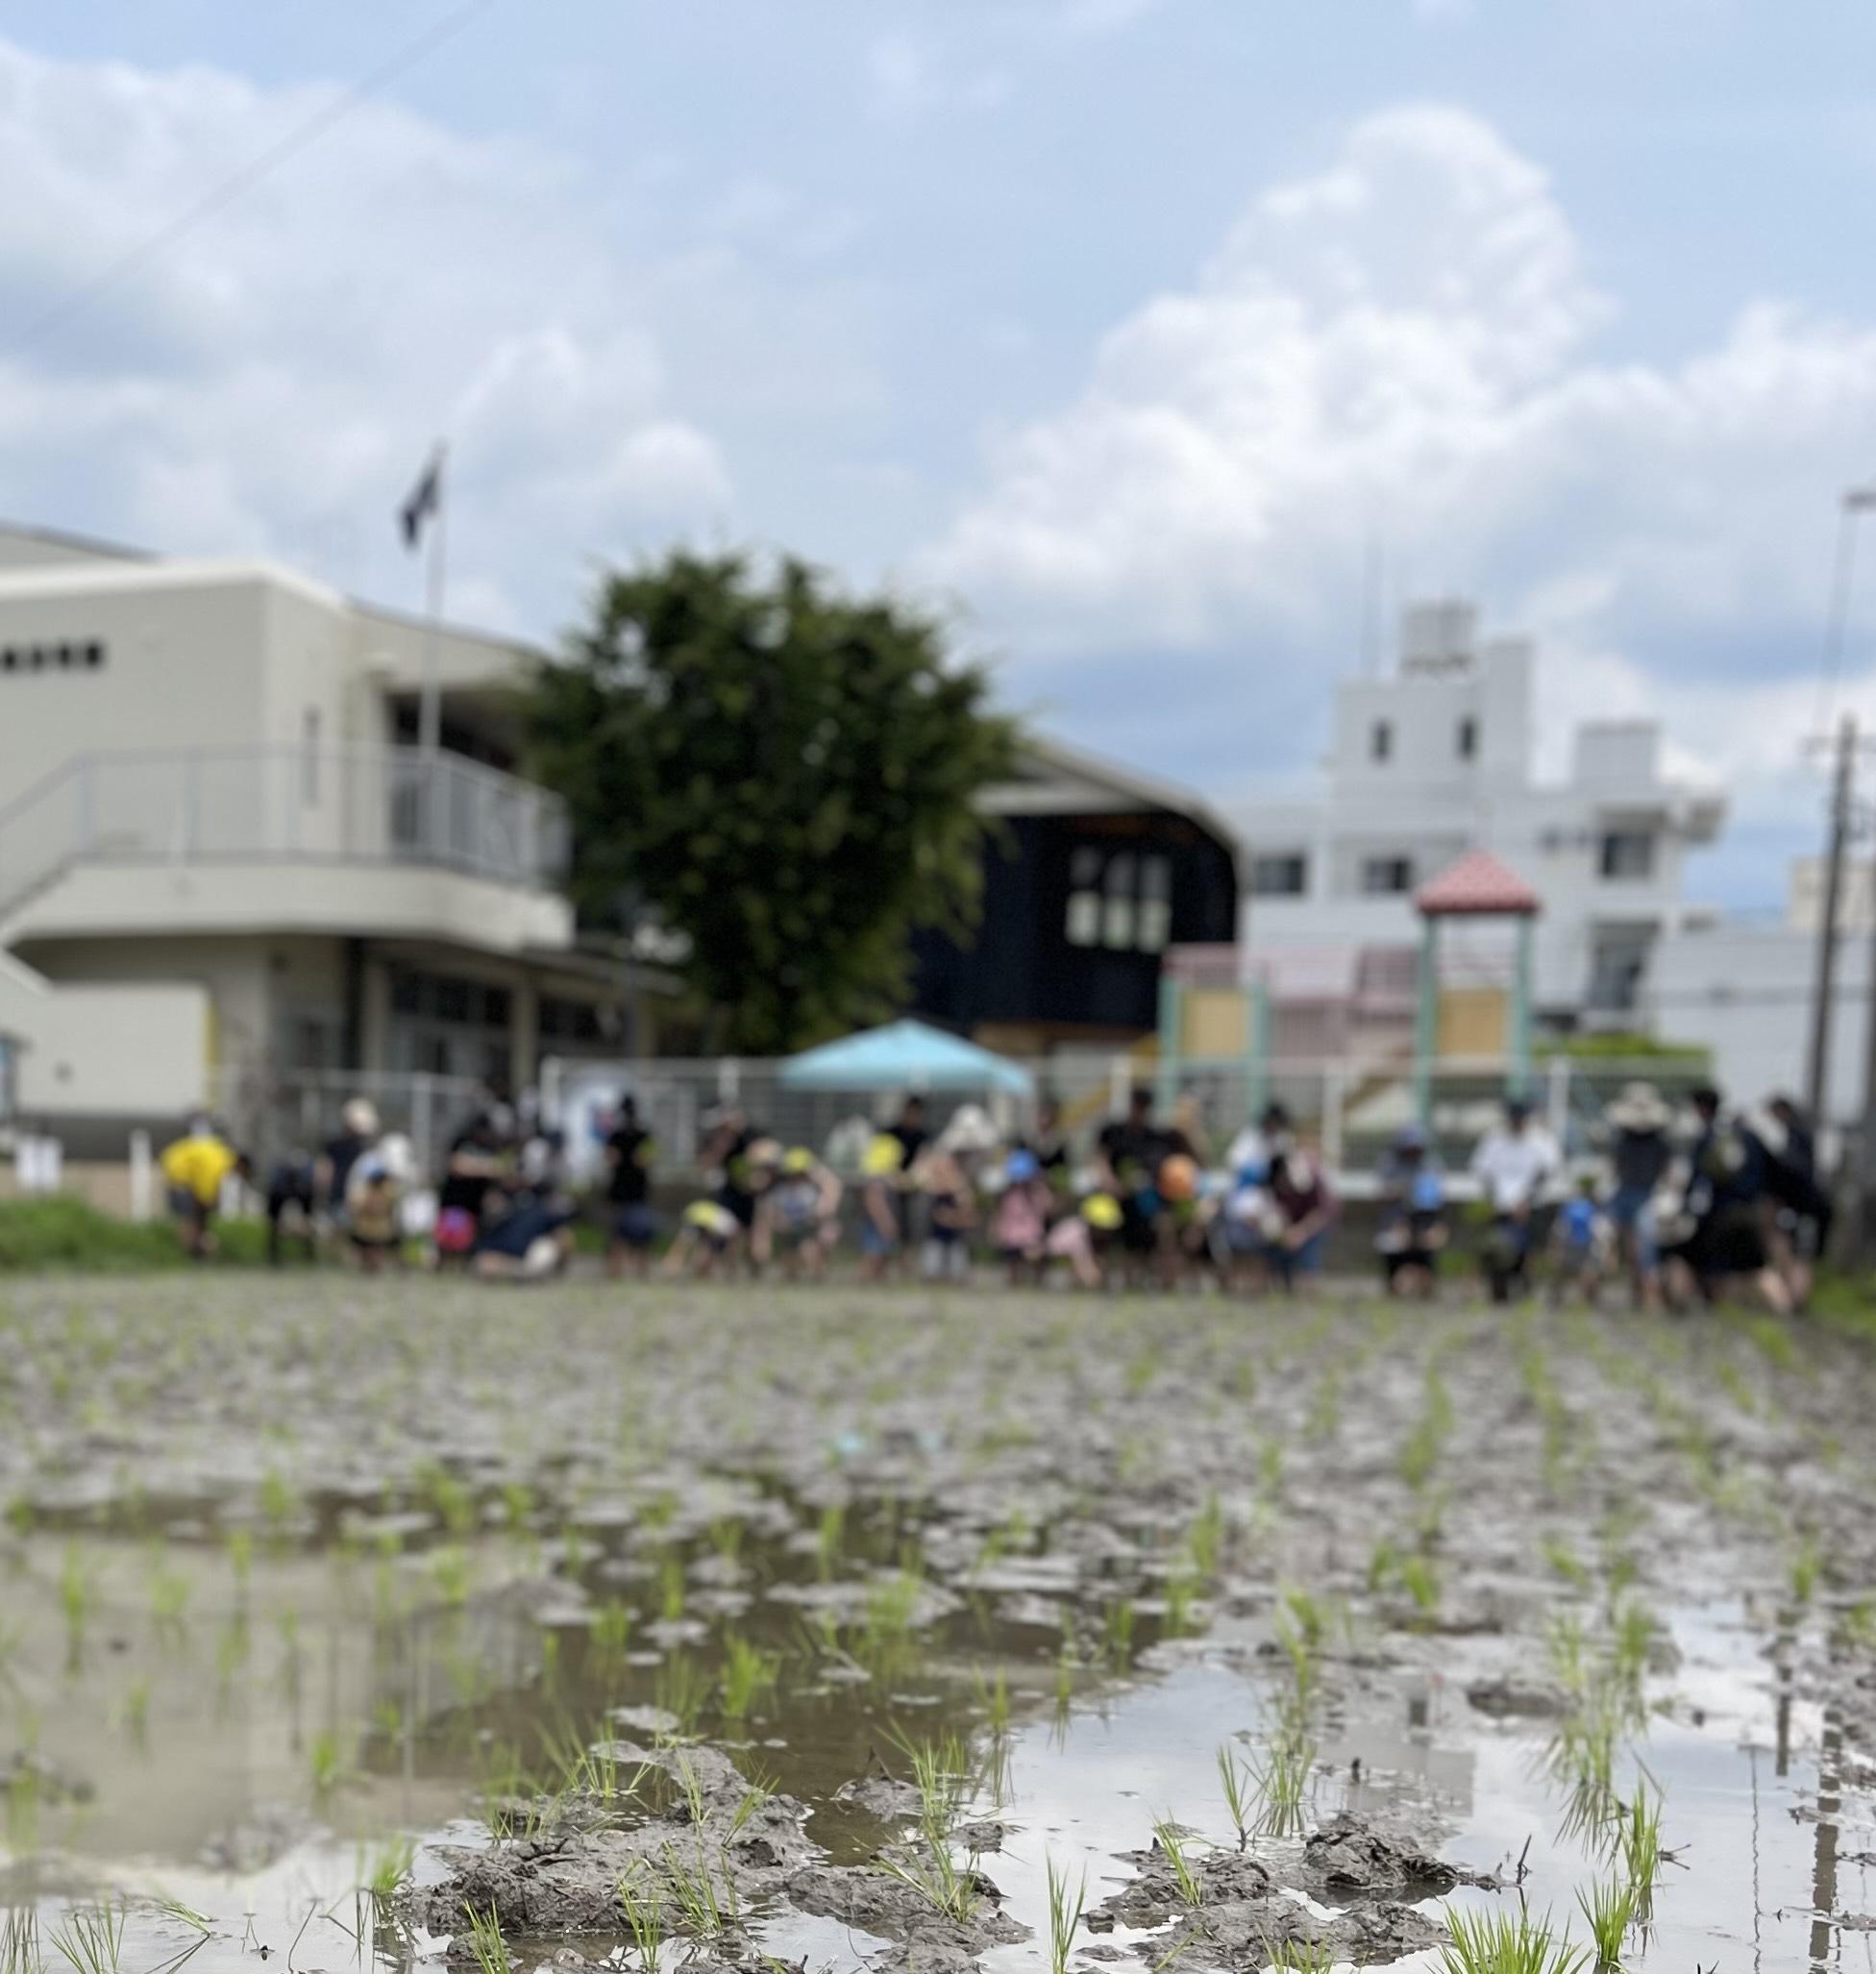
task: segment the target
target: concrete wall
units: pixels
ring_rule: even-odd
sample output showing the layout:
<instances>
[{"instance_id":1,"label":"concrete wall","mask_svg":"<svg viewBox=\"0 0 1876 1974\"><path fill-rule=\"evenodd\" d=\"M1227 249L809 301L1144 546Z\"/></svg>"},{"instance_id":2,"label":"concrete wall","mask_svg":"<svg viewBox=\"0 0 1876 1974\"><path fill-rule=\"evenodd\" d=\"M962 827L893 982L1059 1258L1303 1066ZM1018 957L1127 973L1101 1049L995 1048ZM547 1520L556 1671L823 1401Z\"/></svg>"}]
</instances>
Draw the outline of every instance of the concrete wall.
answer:
<instances>
[{"instance_id":1,"label":"concrete wall","mask_svg":"<svg viewBox=\"0 0 1876 1974\"><path fill-rule=\"evenodd\" d=\"M210 995L204 986L185 982L55 985L10 960L0 964L0 1031L15 1039L15 1096L20 1116L177 1117L206 1100L213 1022Z\"/></svg>"},{"instance_id":2,"label":"concrete wall","mask_svg":"<svg viewBox=\"0 0 1876 1974\"><path fill-rule=\"evenodd\" d=\"M1687 930L1663 940L1655 955L1648 1007L1655 1029L1666 1039L1705 1045L1714 1050L1716 1080L1741 1101L1756 1101L1781 1090L1803 1098L1808 1067L1816 952L1814 936L1782 928L1725 925ZM1861 1114L1869 1013L1870 952L1867 940L1844 941L1838 957L1828 1111L1833 1122L1847 1123Z\"/></svg>"}]
</instances>

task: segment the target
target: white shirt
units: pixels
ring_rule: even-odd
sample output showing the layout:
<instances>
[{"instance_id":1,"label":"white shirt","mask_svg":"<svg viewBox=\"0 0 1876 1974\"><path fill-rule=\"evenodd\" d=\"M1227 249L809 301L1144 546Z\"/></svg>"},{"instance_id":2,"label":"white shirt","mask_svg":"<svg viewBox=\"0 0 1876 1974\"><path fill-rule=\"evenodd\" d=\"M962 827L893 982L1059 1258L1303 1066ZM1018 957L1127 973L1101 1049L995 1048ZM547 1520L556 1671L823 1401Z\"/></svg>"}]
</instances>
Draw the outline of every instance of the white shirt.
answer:
<instances>
[{"instance_id":1,"label":"white shirt","mask_svg":"<svg viewBox=\"0 0 1876 1974\"><path fill-rule=\"evenodd\" d=\"M1471 1172L1479 1178L1494 1210L1502 1213L1532 1204L1545 1181L1558 1171L1561 1161L1557 1146L1547 1130L1528 1122L1522 1130L1515 1133L1506 1126L1495 1127L1482 1139L1471 1159Z\"/></svg>"}]
</instances>

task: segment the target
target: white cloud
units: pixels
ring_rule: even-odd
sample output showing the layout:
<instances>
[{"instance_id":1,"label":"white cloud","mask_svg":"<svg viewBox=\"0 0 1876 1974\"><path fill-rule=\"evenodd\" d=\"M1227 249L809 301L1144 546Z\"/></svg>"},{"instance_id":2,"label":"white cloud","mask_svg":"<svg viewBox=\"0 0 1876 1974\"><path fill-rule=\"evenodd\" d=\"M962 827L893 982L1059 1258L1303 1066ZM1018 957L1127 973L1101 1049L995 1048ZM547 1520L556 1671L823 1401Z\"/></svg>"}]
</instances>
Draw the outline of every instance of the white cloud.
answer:
<instances>
[{"instance_id":1,"label":"white cloud","mask_svg":"<svg viewBox=\"0 0 1876 1974\"><path fill-rule=\"evenodd\" d=\"M1596 361L1591 342L1616 313L1588 277L1583 250L1546 176L1474 115L1412 106L1356 127L1324 172L1259 198L1191 287L1150 298L1102 339L1082 391L1060 410L991 444L988 482L922 564L927 578L972 599L996 632L1043 657L1027 678L1084 704L1102 667L1129 650L1161 654L1155 705L1210 703L1197 772L1217 779L1219 732L1266 742L1274 706L1291 753L1335 670L1352 663L1364 539L1382 539L1396 583L1475 590L1496 622L1535 632L1545 647L1543 705L1557 720L1592 711L1657 712L1752 813L1800 800L1790 772L1811 702L1793 680L1814 666L1835 499L1876 438L1876 331L1757 300L1707 348L1675 364Z\"/></svg>"},{"instance_id":2,"label":"white cloud","mask_svg":"<svg viewBox=\"0 0 1876 1974\"><path fill-rule=\"evenodd\" d=\"M884 120L910 120L942 111L981 111L999 108L1010 98L1015 82L1007 67L985 64L963 69L936 46L907 34L893 34L876 40L866 52L867 95L873 115Z\"/></svg>"},{"instance_id":3,"label":"white cloud","mask_svg":"<svg viewBox=\"0 0 1876 1974\"><path fill-rule=\"evenodd\" d=\"M675 415L629 266L603 231L605 204L554 157L519 143L463 140L388 104L371 104L53 334L0 363L0 509L186 550L269 549L302 556L323 540L350 539L335 579L400 581L390 513L436 432L452 436L458 497L454 545L468 596L511 620L526 613L508 580L538 584L527 601L558 609L585 547L622 547L637 530L708 526L729 506L728 476L710 437ZM17 322L90 279L275 142L328 93L263 89L208 68L154 72L45 61L0 42L0 180L34 193L0 203L0 353Z\"/></svg>"}]
</instances>

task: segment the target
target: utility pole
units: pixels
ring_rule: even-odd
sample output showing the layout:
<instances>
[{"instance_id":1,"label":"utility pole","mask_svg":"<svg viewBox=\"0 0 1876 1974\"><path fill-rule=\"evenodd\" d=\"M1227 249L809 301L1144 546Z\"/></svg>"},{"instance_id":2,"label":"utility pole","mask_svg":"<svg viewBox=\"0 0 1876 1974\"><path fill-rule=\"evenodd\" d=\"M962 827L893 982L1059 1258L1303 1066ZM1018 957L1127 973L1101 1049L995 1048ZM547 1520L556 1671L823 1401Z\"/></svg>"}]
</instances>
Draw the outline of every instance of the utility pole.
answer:
<instances>
[{"instance_id":1,"label":"utility pole","mask_svg":"<svg viewBox=\"0 0 1876 1974\"><path fill-rule=\"evenodd\" d=\"M1839 729L1818 938L1818 951L1808 1072L1807 1103L1814 1132L1824 1122L1829 1097L1829 1068L1842 872L1849 827L1857 739L1855 716L1845 715Z\"/></svg>"}]
</instances>

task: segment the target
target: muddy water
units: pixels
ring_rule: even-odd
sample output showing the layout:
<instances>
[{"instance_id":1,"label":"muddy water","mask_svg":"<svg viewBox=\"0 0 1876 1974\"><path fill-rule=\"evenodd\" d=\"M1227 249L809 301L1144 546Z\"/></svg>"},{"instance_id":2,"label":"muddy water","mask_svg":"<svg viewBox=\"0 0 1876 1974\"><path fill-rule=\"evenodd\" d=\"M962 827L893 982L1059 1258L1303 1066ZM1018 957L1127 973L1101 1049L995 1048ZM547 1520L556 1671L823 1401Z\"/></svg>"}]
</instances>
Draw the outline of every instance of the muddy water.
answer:
<instances>
[{"instance_id":1,"label":"muddy water","mask_svg":"<svg viewBox=\"0 0 1876 1974\"><path fill-rule=\"evenodd\" d=\"M1576 1894L1612 1872L1607 1818L1573 1829L1547 1753L1569 1701L1554 1627L1571 1624L1597 1664L1624 1610L1645 1616L1644 1703L1614 1746L1611 1797L1658 1790L1668 1859L1625 1965L1804 1968L1860 1950L1876 1903L1873 1799L1876 1548L1864 1434L1876 1370L1829 1337L1453 1310L1413 1322L1356 1305L1276 1313L1216 1304L561 1291L516 1296L431 1283L336 1281L19 1286L1 1304L0 1758L9 1904L40 1919L36 1955L62 1968L54 1934L74 1902L129 1895L124 1969L252 1967L263 1949L304 1970L422 1952L407 1887L441 1888L522 1800L559 1791L580 1748L618 1741L623 1780L674 1741L716 1749L802 1812L823 1883L765 1894L733 1948L816 1968L904 1964L905 1941L826 1911L907 1827L906 1798L858 1787L909 1776L912 1748L960 1735L974 1777L960 1818L1004 1831L977 1862L1015 1924L965 1956L1011 1972L1049 1965L1048 1864L1087 1882L1074 1965L1161 1963L1180 1916L1139 1925L1097 1911L1137 1876L1157 1817L1184 1827L1195 1866L1237 1854L1216 1765L1222 1742L1258 1760L1296 1699L1296 1629L1320 1628L1305 1713L1314 1756L1298 1826L1352 1815L1496 1886L1337 1889L1293 1834L1248 1839L1285 1909L1321 1919L1397 1906L1436 1926L1445 1906L1548 1911L1585 1940ZM620 1926L516 1941L517 1962L627 1951ZM1207 1909L1178 1965L1248 1964L1229 1913ZM400 1834L418 1843L401 1904L360 1898L360 1884L396 1873ZM668 1814L672 1789L649 1773L642 1814Z\"/></svg>"}]
</instances>

